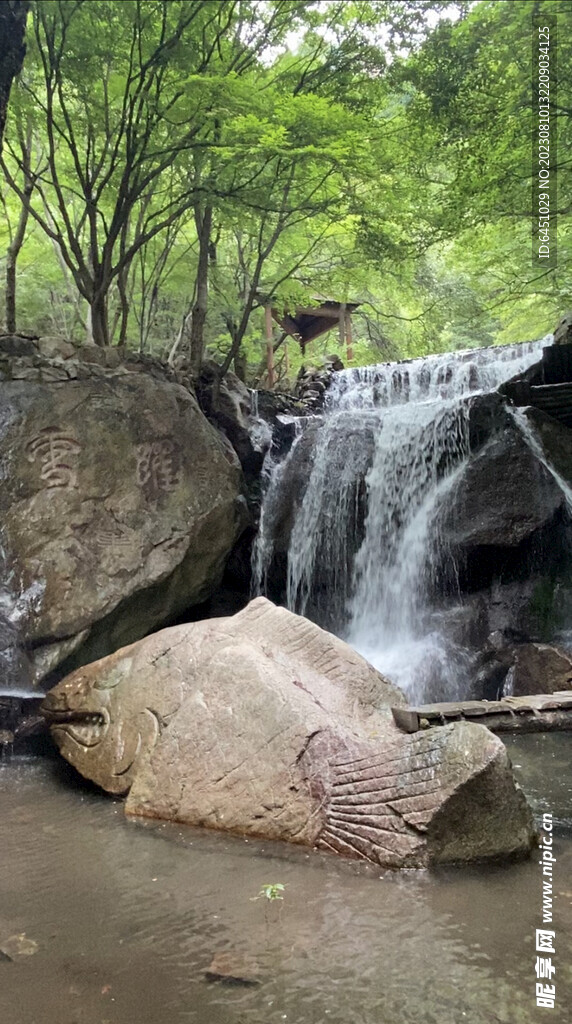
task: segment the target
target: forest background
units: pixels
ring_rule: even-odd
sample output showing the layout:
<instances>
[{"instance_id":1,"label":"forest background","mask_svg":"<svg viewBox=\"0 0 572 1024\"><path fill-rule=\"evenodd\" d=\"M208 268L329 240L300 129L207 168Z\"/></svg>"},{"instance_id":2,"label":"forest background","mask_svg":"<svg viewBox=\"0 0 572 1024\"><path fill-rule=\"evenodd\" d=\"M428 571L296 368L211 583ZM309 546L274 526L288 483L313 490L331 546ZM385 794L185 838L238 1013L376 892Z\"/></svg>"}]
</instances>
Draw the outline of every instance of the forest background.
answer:
<instances>
[{"instance_id":1,"label":"forest background","mask_svg":"<svg viewBox=\"0 0 572 1024\"><path fill-rule=\"evenodd\" d=\"M238 370L250 385L265 381L265 305L286 312L327 299L360 304L353 316L353 363L362 364L447 350L531 339L545 334L572 303L570 201L572 110L572 2L562 0L438 3L398 0L163 0L12 0L2 6L27 10L26 57L11 90L3 144L0 231L0 318L4 330L61 336L102 345L123 345L164 358L187 357L196 373L206 357ZM532 265L533 16L558 21L558 100L550 98L558 145L551 155L551 177L558 170L558 267ZM279 387L291 384L304 357L292 339L275 352ZM332 333L313 343L305 362L317 362L338 345Z\"/></svg>"}]
</instances>

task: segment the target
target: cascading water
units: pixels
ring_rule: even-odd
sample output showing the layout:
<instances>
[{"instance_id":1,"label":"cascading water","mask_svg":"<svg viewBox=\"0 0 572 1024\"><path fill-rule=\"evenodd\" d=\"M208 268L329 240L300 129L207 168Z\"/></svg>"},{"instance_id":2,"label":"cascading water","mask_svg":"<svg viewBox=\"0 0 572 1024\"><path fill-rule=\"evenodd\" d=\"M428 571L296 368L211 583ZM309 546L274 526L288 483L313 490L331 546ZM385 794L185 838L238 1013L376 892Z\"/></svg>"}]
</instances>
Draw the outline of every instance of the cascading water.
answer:
<instances>
[{"instance_id":1,"label":"cascading water","mask_svg":"<svg viewBox=\"0 0 572 1024\"><path fill-rule=\"evenodd\" d=\"M367 477L368 505L364 540L356 555L354 566L354 589L349 605L349 621L346 638L377 667L405 689L412 699L420 699L425 690L441 683L453 698L452 690L463 676L462 653L444 645L442 637L432 629L428 620L437 567L442 561L435 521L437 512L469 454L468 405L453 397L437 402L427 400L389 407L380 424L380 431L373 464Z\"/></svg>"},{"instance_id":2,"label":"cascading water","mask_svg":"<svg viewBox=\"0 0 572 1024\"><path fill-rule=\"evenodd\" d=\"M447 642L436 627L435 602L437 575L444 572L437 516L469 455L469 413L472 398L521 373L538 359L550 336L539 342L437 356L340 372L329 391L324 417L307 421L286 459L271 471L254 558L256 585L261 592L275 552L277 523L290 502L291 525L287 555L286 603L292 610L308 615L337 632L407 692L410 699L455 698L467 663L466 653ZM301 464L309 467L302 498L292 504L292 482ZM456 570L451 560L450 575Z\"/></svg>"},{"instance_id":3,"label":"cascading water","mask_svg":"<svg viewBox=\"0 0 572 1024\"><path fill-rule=\"evenodd\" d=\"M13 573L7 570L5 553L0 534L0 697L7 696L16 699L36 696L37 692L32 688L30 666L20 643L20 632L22 623L33 607L34 601L40 597L44 586L39 582L20 593Z\"/></svg>"}]
</instances>

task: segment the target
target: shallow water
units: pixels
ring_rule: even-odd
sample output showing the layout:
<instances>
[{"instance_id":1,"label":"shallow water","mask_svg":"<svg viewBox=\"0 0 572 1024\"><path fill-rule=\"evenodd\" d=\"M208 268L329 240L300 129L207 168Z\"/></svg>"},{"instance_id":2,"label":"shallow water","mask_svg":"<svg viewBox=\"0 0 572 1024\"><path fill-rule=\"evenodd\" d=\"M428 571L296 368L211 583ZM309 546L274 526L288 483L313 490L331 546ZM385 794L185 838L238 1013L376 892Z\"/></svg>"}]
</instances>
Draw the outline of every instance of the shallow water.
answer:
<instances>
[{"instance_id":1,"label":"shallow water","mask_svg":"<svg viewBox=\"0 0 572 1024\"><path fill-rule=\"evenodd\" d=\"M555 849L556 1009L538 1009L535 1004L535 929L540 926L541 874L537 859L509 866L383 875L367 866L280 844L257 842L177 826L126 821L121 804L82 784L62 762L36 759L0 763L0 948L7 937L23 933L38 944L37 953L0 961L0 1020L15 1024L271 1024L287 1021L297 1024L481 1024L498 1021L516 1024L569 1020L567 1008L572 1002L570 959L572 928L572 773L568 735L523 737L510 741L511 756L537 811L551 810L559 823ZM252 955L259 963L262 981L255 988L207 982L203 976L214 954L223 950ZM253 900L263 884L280 882L286 885L284 904Z\"/></svg>"}]
</instances>

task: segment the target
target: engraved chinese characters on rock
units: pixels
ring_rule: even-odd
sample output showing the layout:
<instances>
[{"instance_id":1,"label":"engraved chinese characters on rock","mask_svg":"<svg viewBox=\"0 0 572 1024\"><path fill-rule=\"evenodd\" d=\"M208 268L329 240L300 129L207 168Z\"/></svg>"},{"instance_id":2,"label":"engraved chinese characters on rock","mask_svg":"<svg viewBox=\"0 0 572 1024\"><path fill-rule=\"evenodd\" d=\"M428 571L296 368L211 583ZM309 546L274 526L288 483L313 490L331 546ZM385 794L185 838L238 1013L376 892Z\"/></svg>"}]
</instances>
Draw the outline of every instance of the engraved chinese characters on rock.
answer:
<instances>
[{"instance_id":1,"label":"engraved chinese characters on rock","mask_svg":"<svg viewBox=\"0 0 572 1024\"><path fill-rule=\"evenodd\" d=\"M162 439L141 444L136 447L137 467L137 482L147 496L152 499L158 497L161 492L169 492L174 490L178 484L180 475L178 454L174 442L170 439Z\"/></svg>"},{"instance_id":2,"label":"engraved chinese characters on rock","mask_svg":"<svg viewBox=\"0 0 572 1024\"><path fill-rule=\"evenodd\" d=\"M60 487L69 488L77 486L77 478L76 467L77 457L81 451L81 446L75 438L65 433L55 426L51 426L42 429L26 446L27 459L31 462L40 464L40 477L45 483L48 488Z\"/></svg>"}]
</instances>

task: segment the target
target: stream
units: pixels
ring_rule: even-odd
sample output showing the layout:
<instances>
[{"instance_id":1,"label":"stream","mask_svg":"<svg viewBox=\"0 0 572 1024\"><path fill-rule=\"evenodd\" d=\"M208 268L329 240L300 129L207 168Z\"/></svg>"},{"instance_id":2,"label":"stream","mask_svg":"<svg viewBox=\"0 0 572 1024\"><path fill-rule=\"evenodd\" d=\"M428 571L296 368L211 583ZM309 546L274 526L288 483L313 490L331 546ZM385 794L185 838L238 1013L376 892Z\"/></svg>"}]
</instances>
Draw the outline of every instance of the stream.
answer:
<instances>
[{"instance_id":1,"label":"stream","mask_svg":"<svg viewBox=\"0 0 572 1024\"><path fill-rule=\"evenodd\" d=\"M0 877L0 949L8 937L26 935L36 952L0 958L0 1020L14 1024L270 1024L464 1024L533 1024L545 1018L563 1023L572 1000L572 978L569 955L572 926L572 771L566 734L515 737L507 743L521 781L538 815L550 808L555 821L554 916L557 1003L550 1013L535 1006L535 929L541 925L541 870L536 859L512 865L379 874L379 869L279 843L260 842L163 823L127 821L121 804L82 782L65 763L47 758L16 758L0 763L0 803L3 871ZM247 986L206 980L204 974L214 956L224 952L256 960L260 984ZM264 884L285 884L283 903L254 898Z\"/></svg>"}]
</instances>

